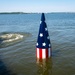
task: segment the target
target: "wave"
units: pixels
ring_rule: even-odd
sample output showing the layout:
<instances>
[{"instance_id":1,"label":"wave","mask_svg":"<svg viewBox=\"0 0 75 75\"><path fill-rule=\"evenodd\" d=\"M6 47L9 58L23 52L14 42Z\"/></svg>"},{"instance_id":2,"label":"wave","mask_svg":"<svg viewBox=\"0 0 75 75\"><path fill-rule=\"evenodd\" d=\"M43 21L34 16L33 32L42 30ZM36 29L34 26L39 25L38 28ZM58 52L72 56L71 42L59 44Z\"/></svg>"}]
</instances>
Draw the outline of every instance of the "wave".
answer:
<instances>
[{"instance_id":1,"label":"wave","mask_svg":"<svg viewBox=\"0 0 75 75\"><path fill-rule=\"evenodd\" d=\"M0 36L0 47L10 46L11 45L21 41L25 38L26 38L31 34L27 33L1 33Z\"/></svg>"},{"instance_id":2,"label":"wave","mask_svg":"<svg viewBox=\"0 0 75 75\"><path fill-rule=\"evenodd\" d=\"M0 36L0 39L2 43L15 41L23 38L23 35L19 34L7 34Z\"/></svg>"}]
</instances>

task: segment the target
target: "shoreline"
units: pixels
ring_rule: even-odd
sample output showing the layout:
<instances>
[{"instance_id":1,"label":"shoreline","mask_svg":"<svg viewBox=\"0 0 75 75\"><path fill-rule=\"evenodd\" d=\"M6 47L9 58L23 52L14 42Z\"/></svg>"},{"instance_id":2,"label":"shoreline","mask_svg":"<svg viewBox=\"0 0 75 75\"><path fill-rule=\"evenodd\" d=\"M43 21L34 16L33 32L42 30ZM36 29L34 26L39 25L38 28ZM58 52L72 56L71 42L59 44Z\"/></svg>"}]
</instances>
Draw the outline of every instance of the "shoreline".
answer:
<instances>
[{"instance_id":1,"label":"shoreline","mask_svg":"<svg viewBox=\"0 0 75 75\"><path fill-rule=\"evenodd\" d=\"M0 12L0 14L41 14L41 12L26 12L28 13L24 12ZM75 12L47 12L49 13L46 12L44 13L51 14L75 14Z\"/></svg>"}]
</instances>

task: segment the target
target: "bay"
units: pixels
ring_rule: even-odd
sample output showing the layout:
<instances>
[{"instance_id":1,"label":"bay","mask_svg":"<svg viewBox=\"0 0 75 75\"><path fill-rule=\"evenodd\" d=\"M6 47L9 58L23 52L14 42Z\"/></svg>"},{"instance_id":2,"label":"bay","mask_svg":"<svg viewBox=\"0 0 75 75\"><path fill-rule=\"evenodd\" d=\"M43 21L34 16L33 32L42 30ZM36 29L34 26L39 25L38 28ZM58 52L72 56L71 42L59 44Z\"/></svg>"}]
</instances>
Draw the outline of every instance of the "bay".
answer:
<instances>
[{"instance_id":1,"label":"bay","mask_svg":"<svg viewBox=\"0 0 75 75\"><path fill-rule=\"evenodd\" d=\"M1 35L5 34L16 33L20 34L24 36L22 40L18 42L12 44L8 43L4 43L1 48L1 45L0 48L0 72L1 74L12 75L74 75L75 73L75 41L75 13L46 13L45 15L49 33L51 42L52 44L52 57L46 61L37 63L39 62L36 59L36 43L39 29L40 23L41 14L37 14L37 13L35 14L0 14L0 33Z\"/></svg>"}]
</instances>

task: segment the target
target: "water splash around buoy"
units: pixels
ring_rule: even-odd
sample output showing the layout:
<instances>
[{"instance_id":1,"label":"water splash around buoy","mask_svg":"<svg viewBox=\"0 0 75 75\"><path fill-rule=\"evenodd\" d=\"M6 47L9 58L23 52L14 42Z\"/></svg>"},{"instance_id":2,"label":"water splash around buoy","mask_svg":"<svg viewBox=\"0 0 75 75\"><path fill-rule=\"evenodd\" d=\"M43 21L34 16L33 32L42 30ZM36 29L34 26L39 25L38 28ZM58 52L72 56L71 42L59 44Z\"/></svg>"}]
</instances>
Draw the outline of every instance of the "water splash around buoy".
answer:
<instances>
[{"instance_id":1,"label":"water splash around buoy","mask_svg":"<svg viewBox=\"0 0 75 75\"><path fill-rule=\"evenodd\" d=\"M0 33L0 47L4 47L9 46L21 41L26 38L31 34L27 33Z\"/></svg>"}]
</instances>

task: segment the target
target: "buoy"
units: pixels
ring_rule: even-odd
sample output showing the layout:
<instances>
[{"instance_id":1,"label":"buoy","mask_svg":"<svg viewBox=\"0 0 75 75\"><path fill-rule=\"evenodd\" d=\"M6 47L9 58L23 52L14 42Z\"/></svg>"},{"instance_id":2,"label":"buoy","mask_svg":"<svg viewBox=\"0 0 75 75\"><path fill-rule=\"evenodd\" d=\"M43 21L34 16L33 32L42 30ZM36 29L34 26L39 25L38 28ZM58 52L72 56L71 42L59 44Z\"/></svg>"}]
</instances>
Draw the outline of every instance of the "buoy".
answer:
<instances>
[{"instance_id":1,"label":"buoy","mask_svg":"<svg viewBox=\"0 0 75 75\"><path fill-rule=\"evenodd\" d=\"M43 59L50 58L52 55L52 49L50 40L47 26L45 21L45 17L44 13L42 13L40 25L38 36L36 47L36 58L39 59Z\"/></svg>"}]
</instances>

